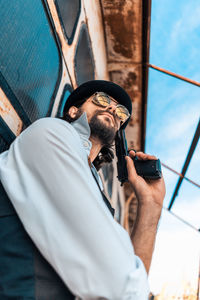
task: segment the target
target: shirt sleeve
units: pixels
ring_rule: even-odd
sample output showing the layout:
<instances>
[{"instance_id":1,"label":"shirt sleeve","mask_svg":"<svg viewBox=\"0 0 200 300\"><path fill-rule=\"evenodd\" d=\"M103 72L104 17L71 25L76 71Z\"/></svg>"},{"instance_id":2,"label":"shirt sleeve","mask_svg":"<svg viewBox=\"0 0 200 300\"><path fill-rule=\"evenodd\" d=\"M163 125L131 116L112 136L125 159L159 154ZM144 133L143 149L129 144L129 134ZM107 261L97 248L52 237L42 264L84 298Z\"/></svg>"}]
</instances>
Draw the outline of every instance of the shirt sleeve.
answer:
<instances>
[{"instance_id":1,"label":"shirt sleeve","mask_svg":"<svg viewBox=\"0 0 200 300\"><path fill-rule=\"evenodd\" d=\"M11 146L10 150L1 156L1 180L26 230L42 254L53 267L71 291L83 300L90 299L98 299L121 300L125 299L148 300L148 291L147 275L142 262L138 257L134 255L134 250L127 232L114 220L104 203L101 194L88 165L87 156L78 134L71 125L61 120L53 120L46 118L36 122L21 134Z\"/></svg>"}]
</instances>

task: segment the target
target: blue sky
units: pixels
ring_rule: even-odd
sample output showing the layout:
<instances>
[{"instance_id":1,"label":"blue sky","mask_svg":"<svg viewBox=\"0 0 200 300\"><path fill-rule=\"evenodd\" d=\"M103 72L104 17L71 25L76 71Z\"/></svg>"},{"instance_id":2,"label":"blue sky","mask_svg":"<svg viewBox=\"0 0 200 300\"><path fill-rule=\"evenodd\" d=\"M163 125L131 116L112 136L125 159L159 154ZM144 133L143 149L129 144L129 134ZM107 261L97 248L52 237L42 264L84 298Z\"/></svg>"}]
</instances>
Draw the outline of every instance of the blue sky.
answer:
<instances>
[{"instance_id":1,"label":"blue sky","mask_svg":"<svg viewBox=\"0 0 200 300\"><path fill-rule=\"evenodd\" d=\"M146 141L146 152L155 154L160 158L162 162L179 172L181 171L198 123L200 116L200 88L180 80L151 69L149 71L149 82L147 116ZM200 0L180 0L176 1L172 0L152 0L151 28L150 45L150 63L194 80L200 82ZM171 265L173 258L166 253L165 254L160 242L165 235L166 245L170 245L170 237L176 238L179 242L174 249L174 253L180 253L180 246L182 243L178 237L185 237L185 240L190 239L189 247L192 249L200 247L200 234L177 220L167 212L165 210L161 219L155 254L157 260L160 254L160 266L163 263L161 257L166 257L165 261L169 259L168 265ZM185 181L184 180L171 210L197 228L200 228L200 189ZM192 159L186 174L187 177L200 184L200 141L199 141ZM170 171L163 168L167 191L164 206L167 207L171 198L177 182L178 176ZM152 265L152 270L151 275L156 277L162 270ZM198 255L193 255L193 260L189 263L198 265ZM182 262L189 259L189 253L191 253L188 248L188 257L185 253L182 257ZM159 254L157 250L158 248L163 250ZM193 247L191 241L195 241Z\"/></svg>"}]
</instances>

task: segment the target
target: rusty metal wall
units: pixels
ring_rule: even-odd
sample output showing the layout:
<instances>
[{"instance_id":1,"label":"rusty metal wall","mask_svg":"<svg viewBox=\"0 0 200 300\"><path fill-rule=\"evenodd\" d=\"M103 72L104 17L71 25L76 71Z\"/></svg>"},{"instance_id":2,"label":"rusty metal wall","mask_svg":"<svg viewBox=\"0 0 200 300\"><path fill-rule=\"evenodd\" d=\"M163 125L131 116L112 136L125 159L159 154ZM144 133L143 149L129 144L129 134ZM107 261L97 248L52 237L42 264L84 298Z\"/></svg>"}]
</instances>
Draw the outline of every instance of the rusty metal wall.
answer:
<instances>
[{"instance_id":1,"label":"rusty metal wall","mask_svg":"<svg viewBox=\"0 0 200 300\"><path fill-rule=\"evenodd\" d=\"M147 82L148 76L145 64L148 60L150 13L150 0L143 1L139 0L101 0L101 4L105 34L107 54L108 71L111 80L120 85L128 92L132 100L133 111L131 119L126 129L126 135L129 149L130 148L137 150L144 150L145 129L146 107ZM137 211L137 200L130 185L125 183L124 188L124 194L125 198L123 212L123 225L129 232L132 229L135 219Z\"/></svg>"},{"instance_id":2,"label":"rusty metal wall","mask_svg":"<svg viewBox=\"0 0 200 300\"><path fill-rule=\"evenodd\" d=\"M125 89L129 94L132 99L133 108L133 112L131 120L126 130L126 134L128 142L128 146L137 150L141 149L140 137L141 133L141 103L142 99L141 95L142 91L142 1L125 0L121 1L113 1L101 0L105 29L105 33L107 49L107 60L110 79L125 88Z\"/></svg>"}]
</instances>

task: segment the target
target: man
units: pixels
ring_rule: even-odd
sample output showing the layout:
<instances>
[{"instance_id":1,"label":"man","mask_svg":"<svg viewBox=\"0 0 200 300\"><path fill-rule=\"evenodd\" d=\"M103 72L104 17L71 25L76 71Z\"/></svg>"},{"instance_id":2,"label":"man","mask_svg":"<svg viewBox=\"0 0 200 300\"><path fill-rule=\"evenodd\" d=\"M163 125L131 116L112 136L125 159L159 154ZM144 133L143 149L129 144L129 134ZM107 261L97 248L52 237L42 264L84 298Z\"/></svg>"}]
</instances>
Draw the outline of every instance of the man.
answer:
<instances>
[{"instance_id":1,"label":"man","mask_svg":"<svg viewBox=\"0 0 200 300\"><path fill-rule=\"evenodd\" d=\"M59 300L79 298L84 299L123 299L146 300L148 295L147 273L150 265L158 222L160 215L165 192L164 182L162 178L155 181L145 181L142 177L137 176L132 159L127 156L127 164L129 179L137 196L139 202L137 218L131 238L123 228L113 219L111 207L103 194L101 182L94 165L100 168L102 162L112 160L111 147L118 129L127 125L131 112L131 100L125 91L114 83L100 80L88 82L77 88L69 97L64 109L63 119L45 118L37 121L28 128L14 141L9 150L0 156L1 181L10 200L15 208L17 215L12 210L0 219L4 229L0 237L0 248L6 260L0 262L6 272L0 275L0 299L16 299ZM138 151L139 160L154 159L156 158ZM13 235L14 232L21 235L17 240ZM131 151L129 156L134 157L135 153ZM17 269L21 263L21 270ZM19 223L20 218L23 228Z\"/></svg>"}]
</instances>

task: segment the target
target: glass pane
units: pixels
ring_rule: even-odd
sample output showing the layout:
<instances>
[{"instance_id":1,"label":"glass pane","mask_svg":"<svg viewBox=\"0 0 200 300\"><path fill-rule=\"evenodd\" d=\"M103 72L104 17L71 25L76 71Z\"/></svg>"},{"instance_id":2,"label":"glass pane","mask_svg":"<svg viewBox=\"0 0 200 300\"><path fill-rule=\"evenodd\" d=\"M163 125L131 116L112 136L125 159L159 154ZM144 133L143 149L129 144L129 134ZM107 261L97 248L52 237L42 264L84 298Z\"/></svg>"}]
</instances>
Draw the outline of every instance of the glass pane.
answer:
<instances>
[{"instance_id":1,"label":"glass pane","mask_svg":"<svg viewBox=\"0 0 200 300\"><path fill-rule=\"evenodd\" d=\"M200 206L200 189L196 186L189 182L185 180L183 180L179 190L178 194L175 199L175 201L172 207L172 211L176 213L176 214L184 219L198 229L200 229L200 220L199 216ZM200 184L200 176L199 172L200 158L200 140L199 140L186 173L185 176L192 180L198 184Z\"/></svg>"},{"instance_id":2,"label":"glass pane","mask_svg":"<svg viewBox=\"0 0 200 300\"><path fill-rule=\"evenodd\" d=\"M200 174L199 170L200 162L200 137L199 140L197 144L191 160L188 168L185 176L194 181L200 185ZM195 132L194 133L195 135Z\"/></svg>"},{"instance_id":3,"label":"glass pane","mask_svg":"<svg viewBox=\"0 0 200 300\"><path fill-rule=\"evenodd\" d=\"M121 212L122 214L121 210L122 210L121 206L120 197L119 193L117 193L117 203L115 209L115 218L120 224L121 218Z\"/></svg>"},{"instance_id":4,"label":"glass pane","mask_svg":"<svg viewBox=\"0 0 200 300\"><path fill-rule=\"evenodd\" d=\"M200 60L200 37L199 33L200 25L200 2L197 0L180 0L182 1L166 0L161 1L157 0L152 1L151 32L150 62L156 65L194 80L199 81L199 71L197 65Z\"/></svg>"},{"instance_id":5,"label":"glass pane","mask_svg":"<svg viewBox=\"0 0 200 300\"><path fill-rule=\"evenodd\" d=\"M79 0L55 0L56 5L61 22L61 23L63 26L63 30L67 38L68 38L68 42L71 43L73 39L73 37L76 27L78 20L79 15L80 13L80 9L81 1Z\"/></svg>"},{"instance_id":6,"label":"glass pane","mask_svg":"<svg viewBox=\"0 0 200 300\"><path fill-rule=\"evenodd\" d=\"M200 244L200 236L199 232L195 231L168 212L163 210L158 230L153 258L149 275L150 289L153 295L158 297L158 299L196 299L198 283Z\"/></svg>"},{"instance_id":7,"label":"glass pane","mask_svg":"<svg viewBox=\"0 0 200 300\"><path fill-rule=\"evenodd\" d=\"M9 146L9 145L6 141L5 142L1 136L0 137L0 153L2 153L4 151L8 150Z\"/></svg>"},{"instance_id":8,"label":"glass pane","mask_svg":"<svg viewBox=\"0 0 200 300\"><path fill-rule=\"evenodd\" d=\"M66 102L68 98L72 91L72 87L70 85L66 85L68 86L65 86L63 94L59 104L58 112L57 113L57 117L61 117L63 114L63 110Z\"/></svg>"},{"instance_id":9,"label":"glass pane","mask_svg":"<svg viewBox=\"0 0 200 300\"><path fill-rule=\"evenodd\" d=\"M77 84L79 85L84 82L95 79L94 78L94 68L92 52L91 50L89 38L87 30L87 28L84 24L80 33L77 49L75 57L75 73L76 71Z\"/></svg>"},{"instance_id":10,"label":"glass pane","mask_svg":"<svg viewBox=\"0 0 200 300\"><path fill-rule=\"evenodd\" d=\"M174 173L163 166L162 165L162 170L165 181L166 189L166 193L163 205L164 205L165 208L168 208L171 201L172 197L173 194L178 180L179 180L179 176Z\"/></svg>"},{"instance_id":11,"label":"glass pane","mask_svg":"<svg viewBox=\"0 0 200 300\"><path fill-rule=\"evenodd\" d=\"M113 181L113 173L114 171L112 163L108 164L106 164L102 167L102 171L104 178L104 179L106 183L108 194L110 198L112 197L112 193Z\"/></svg>"},{"instance_id":12,"label":"glass pane","mask_svg":"<svg viewBox=\"0 0 200 300\"><path fill-rule=\"evenodd\" d=\"M50 27L41 1L37 0L27 1L20 0L16 1L0 1L0 8L1 13L0 24L1 29L0 34L0 62L1 60L0 71L30 119L32 121L47 115L51 104L51 99L58 79L59 71L59 56L56 43L52 35L52 31Z\"/></svg>"},{"instance_id":13,"label":"glass pane","mask_svg":"<svg viewBox=\"0 0 200 300\"><path fill-rule=\"evenodd\" d=\"M195 227L195 228L200 229L200 216L199 218L200 212L200 189L192 184L185 180L183 180L178 194L175 199L175 201L172 207L172 212L173 212Z\"/></svg>"},{"instance_id":14,"label":"glass pane","mask_svg":"<svg viewBox=\"0 0 200 300\"><path fill-rule=\"evenodd\" d=\"M149 89L147 113L146 144L145 152L153 154L160 158L162 162L180 173L184 163L194 135L199 118L200 105L199 96L199 88L190 84L181 81L161 73L154 70L150 70L149 75Z\"/></svg>"}]
</instances>

